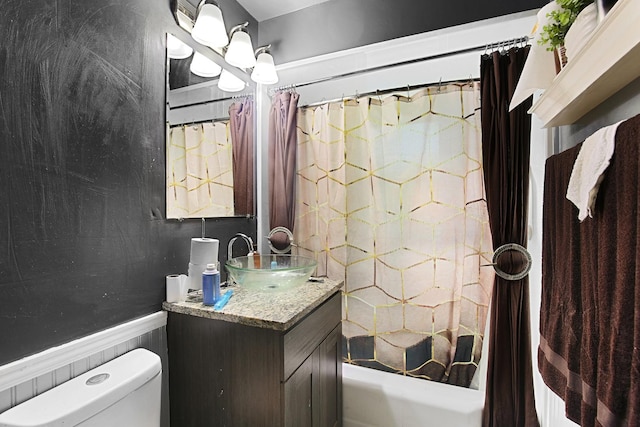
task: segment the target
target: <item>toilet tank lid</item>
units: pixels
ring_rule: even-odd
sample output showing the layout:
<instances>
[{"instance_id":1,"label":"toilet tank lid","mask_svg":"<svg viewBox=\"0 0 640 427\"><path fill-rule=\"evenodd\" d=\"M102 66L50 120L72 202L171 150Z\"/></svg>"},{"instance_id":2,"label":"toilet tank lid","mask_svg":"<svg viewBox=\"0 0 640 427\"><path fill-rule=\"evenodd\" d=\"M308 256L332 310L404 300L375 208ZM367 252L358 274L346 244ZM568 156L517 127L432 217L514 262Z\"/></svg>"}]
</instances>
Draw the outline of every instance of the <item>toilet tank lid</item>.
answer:
<instances>
[{"instance_id":1,"label":"toilet tank lid","mask_svg":"<svg viewBox=\"0 0 640 427\"><path fill-rule=\"evenodd\" d=\"M41 394L0 414L0 427L26 427L75 425L98 413L122 399L154 378L161 372L161 362L159 356L145 349L135 349Z\"/></svg>"}]
</instances>

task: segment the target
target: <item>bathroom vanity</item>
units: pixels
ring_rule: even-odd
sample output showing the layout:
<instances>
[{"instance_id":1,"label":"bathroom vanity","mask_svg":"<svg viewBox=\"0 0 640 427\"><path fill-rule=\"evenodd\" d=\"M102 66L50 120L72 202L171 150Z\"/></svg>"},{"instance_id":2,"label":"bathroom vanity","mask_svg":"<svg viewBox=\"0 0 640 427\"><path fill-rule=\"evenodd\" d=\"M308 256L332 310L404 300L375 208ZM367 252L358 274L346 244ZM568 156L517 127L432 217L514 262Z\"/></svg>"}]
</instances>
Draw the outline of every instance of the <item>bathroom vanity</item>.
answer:
<instances>
[{"instance_id":1,"label":"bathroom vanity","mask_svg":"<svg viewBox=\"0 0 640 427\"><path fill-rule=\"evenodd\" d=\"M197 302L164 303L163 308L169 312L167 329L168 333L171 426L296 426L341 426L342 399L341 366L341 284L324 278L324 283L307 283L290 291L271 292L249 291L239 287L233 287L234 295L222 310L216 311Z\"/></svg>"}]
</instances>

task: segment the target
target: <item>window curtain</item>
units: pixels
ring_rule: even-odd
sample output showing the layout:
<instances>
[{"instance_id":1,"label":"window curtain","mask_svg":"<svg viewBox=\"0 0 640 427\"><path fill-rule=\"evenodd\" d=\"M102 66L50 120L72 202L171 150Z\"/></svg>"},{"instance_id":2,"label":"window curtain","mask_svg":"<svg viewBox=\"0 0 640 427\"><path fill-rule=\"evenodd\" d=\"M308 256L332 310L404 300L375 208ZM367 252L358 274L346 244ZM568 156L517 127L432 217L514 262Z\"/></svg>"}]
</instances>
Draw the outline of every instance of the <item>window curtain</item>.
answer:
<instances>
[{"instance_id":1,"label":"window curtain","mask_svg":"<svg viewBox=\"0 0 640 427\"><path fill-rule=\"evenodd\" d=\"M343 320L347 362L416 377L468 386L479 360L494 270L479 266L490 262L491 244L482 178L479 100L479 86L462 83L425 89L411 96L367 97L299 110L297 219L294 233L297 253L318 259L318 274L344 281Z\"/></svg>"},{"instance_id":2,"label":"window curtain","mask_svg":"<svg viewBox=\"0 0 640 427\"><path fill-rule=\"evenodd\" d=\"M228 120L176 126L169 129L166 152L167 157L166 178L166 188L167 218L189 218L216 217L234 215L233 194L234 181L232 169L232 147Z\"/></svg>"},{"instance_id":3,"label":"window curtain","mask_svg":"<svg viewBox=\"0 0 640 427\"><path fill-rule=\"evenodd\" d=\"M233 103L229 108L230 124L230 133L232 142L233 164L233 181L234 211L235 215L254 215L254 152L254 101L250 98L246 98L242 101Z\"/></svg>"},{"instance_id":4,"label":"window curtain","mask_svg":"<svg viewBox=\"0 0 640 427\"><path fill-rule=\"evenodd\" d=\"M514 243L527 247L527 210L529 171L531 119L527 112L531 105L531 98L509 113L508 107L530 47L509 49L505 54L495 52L481 57L482 147L487 201L494 250L503 244ZM496 275L493 287L491 309L487 383L483 422L483 427L528 427L539 426L534 404L529 311L529 286L528 277L517 281L508 281ZM522 269L523 260L513 252L507 252L498 260L501 270L514 273Z\"/></svg>"},{"instance_id":5,"label":"window curtain","mask_svg":"<svg viewBox=\"0 0 640 427\"><path fill-rule=\"evenodd\" d=\"M295 189L296 167L297 137L297 107L299 95L292 91L282 91L275 94L272 100L269 119L269 145L268 149L269 169L269 183L270 229L281 226L293 231L295 220ZM275 242L276 248L279 243Z\"/></svg>"}]
</instances>

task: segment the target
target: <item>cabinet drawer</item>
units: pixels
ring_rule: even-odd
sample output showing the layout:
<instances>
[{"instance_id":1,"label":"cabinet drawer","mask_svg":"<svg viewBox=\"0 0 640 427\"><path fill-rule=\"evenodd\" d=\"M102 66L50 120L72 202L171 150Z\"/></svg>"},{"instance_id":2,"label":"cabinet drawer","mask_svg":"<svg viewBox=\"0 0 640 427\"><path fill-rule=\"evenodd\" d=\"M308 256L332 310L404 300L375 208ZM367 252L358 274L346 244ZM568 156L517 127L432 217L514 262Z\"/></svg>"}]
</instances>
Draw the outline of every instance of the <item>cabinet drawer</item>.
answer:
<instances>
[{"instance_id":1,"label":"cabinet drawer","mask_svg":"<svg viewBox=\"0 0 640 427\"><path fill-rule=\"evenodd\" d=\"M286 381L293 373L341 321L341 293L338 292L314 311L304 318L301 322L284 335L284 376L283 380Z\"/></svg>"}]
</instances>

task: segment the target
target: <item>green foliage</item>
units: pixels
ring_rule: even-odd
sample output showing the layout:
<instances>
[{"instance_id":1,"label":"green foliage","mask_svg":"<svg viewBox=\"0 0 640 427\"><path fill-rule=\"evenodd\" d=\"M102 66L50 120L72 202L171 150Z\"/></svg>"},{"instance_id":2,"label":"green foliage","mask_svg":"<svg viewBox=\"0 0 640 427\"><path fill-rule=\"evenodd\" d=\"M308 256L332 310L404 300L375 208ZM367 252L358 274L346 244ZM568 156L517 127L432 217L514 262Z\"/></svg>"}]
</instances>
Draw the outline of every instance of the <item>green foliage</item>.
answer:
<instances>
[{"instance_id":1,"label":"green foliage","mask_svg":"<svg viewBox=\"0 0 640 427\"><path fill-rule=\"evenodd\" d=\"M565 43L564 41L567 31L574 22L578 14L587 6L593 2L593 0L555 0L557 4L562 7L547 14L547 18L550 18L549 23L543 27L540 38L538 42L541 45L548 45L547 50L552 51Z\"/></svg>"}]
</instances>

